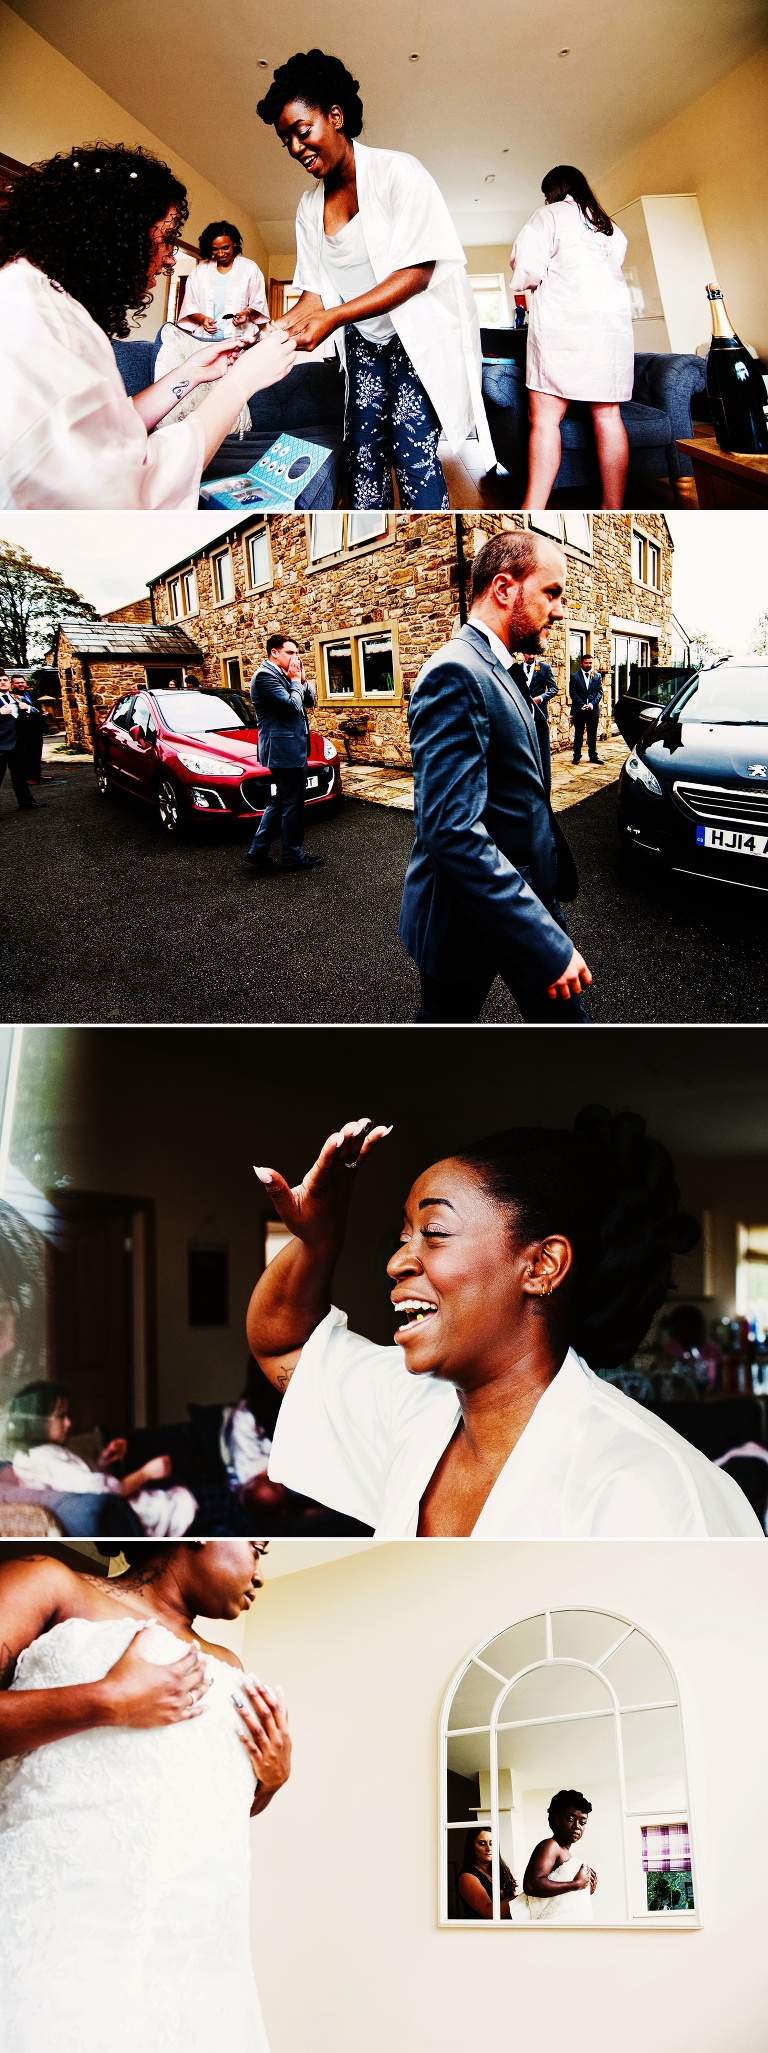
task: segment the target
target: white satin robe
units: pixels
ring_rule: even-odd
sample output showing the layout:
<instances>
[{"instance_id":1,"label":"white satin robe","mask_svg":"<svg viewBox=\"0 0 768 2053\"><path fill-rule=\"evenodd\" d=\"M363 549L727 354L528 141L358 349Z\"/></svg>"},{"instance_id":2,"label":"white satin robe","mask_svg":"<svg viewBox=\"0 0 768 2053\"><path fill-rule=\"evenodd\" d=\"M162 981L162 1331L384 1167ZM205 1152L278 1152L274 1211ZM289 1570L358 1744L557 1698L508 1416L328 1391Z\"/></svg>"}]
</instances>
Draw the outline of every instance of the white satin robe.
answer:
<instances>
[{"instance_id":1,"label":"white satin robe","mask_svg":"<svg viewBox=\"0 0 768 2053\"><path fill-rule=\"evenodd\" d=\"M190 275L186 284L180 320L182 325L188 313L196 313L214 317L214 290L224 282L226 289L224 312L229 313L241 312L249 307L268 318L268 302L263 274L255 262L238 254L234 259L231 272L221 275L214 261L200 263Z\"/></svg>"},{"instance_id":2,"label":"white satin robe","mask_svg":"<svg viewBox=\"0 0 768 2053\"><path fill-rule=\"evenodd\" d=\"M80 303L23 257L0 269L0 506L4 509L196 509L205 452L204 431L195 415L149 434L125 389L109 339Z\"/></svg>"},{"instance_id":3,"label":"white satin robe","mask_svg":"<svg viewBox=\"0 0 768 2053\"><path fill-rule=\"evenodd\" d=\"M631 400L634 380L634 341L629 290L621 270L628 242L618 227L610 238L592 228L572 197L539 208L520 232L511 254L512 293L530 292L526 386L575 401L616 402Z\"/></svg>"}]
</instances>

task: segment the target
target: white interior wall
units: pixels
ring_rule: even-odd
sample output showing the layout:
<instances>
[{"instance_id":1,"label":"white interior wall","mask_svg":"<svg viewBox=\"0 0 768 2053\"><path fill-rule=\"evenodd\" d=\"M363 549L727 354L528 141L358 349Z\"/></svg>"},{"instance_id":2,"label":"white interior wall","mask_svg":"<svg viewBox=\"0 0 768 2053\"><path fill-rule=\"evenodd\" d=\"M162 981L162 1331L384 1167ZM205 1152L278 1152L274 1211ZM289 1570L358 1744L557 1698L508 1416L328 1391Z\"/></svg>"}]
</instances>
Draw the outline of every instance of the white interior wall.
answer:
<instances>
[{"instance_id":1,"label":"white interior wall","mask_svg":"<svg viewBox=\"0 0 768 2053\"><path fill-rule=\"evenodd\" d=\"M745 1868L747 1820L752 1846L768 1831L768 1788L762 1769L768 1666L768 1554L761 1543L577 1544L405 1543L368 1551L342 1563L268 1583L245 1628L247 1662L287 1691L295 1746L292 1782L254 1827L254 1952L273 2053L363 2053L462 2053L479 2039L524 2045L555 2024L551 1998L567 2003L568 2053L648 2053L650 1995L668 2041L704 2053L764 2053L763 1917L761 1891L736 1885ZM549 1940L530 1936L542 1927L437 1929L437 1738L440 1701L462 1657L481 1639L548 1604L588 1604L630 1616L660 1642L676 1669L686 1713L695 1828L701 1869L704 1930L557 1931ZM557 1948L542 1966L540 1945Z\"/></svg>"}]
</instances>

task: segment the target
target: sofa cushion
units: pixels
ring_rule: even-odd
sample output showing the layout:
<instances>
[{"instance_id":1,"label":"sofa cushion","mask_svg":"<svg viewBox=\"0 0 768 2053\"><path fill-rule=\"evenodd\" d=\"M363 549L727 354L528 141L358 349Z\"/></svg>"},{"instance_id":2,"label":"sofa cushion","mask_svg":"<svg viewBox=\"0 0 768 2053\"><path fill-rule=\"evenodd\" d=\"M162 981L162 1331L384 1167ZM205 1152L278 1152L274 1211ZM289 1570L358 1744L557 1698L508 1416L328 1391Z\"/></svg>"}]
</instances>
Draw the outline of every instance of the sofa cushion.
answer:
<instances>
[{"instance_id":1,"label":"sofa cushion","mask_svg":"<svg viewBox=\"0 0 768 2053\"><path fill-rule=\"evenodd\" d=\"M630 449L640 447L666 448L672 437L672 426L668 415L657 408L630 401L621 404L620 410L628 438ZM590 413L587 406L571 403L561 425L561 441L563 449L594 449L594 438Z\"/></svg>"}]
</instances>

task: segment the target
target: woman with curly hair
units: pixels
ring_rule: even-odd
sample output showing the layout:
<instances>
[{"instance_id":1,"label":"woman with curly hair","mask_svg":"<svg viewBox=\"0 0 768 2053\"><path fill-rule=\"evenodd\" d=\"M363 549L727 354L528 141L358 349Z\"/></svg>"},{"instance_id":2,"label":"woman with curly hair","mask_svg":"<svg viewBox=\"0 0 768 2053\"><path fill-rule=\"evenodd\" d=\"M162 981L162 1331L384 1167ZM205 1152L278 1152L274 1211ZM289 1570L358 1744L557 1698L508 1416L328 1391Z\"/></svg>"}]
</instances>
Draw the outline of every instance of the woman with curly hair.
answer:
<instances>
[{"instance_id":1,"label":"woman with curly hair","mask_svg":"<svg viewBox=\"0 0 768 2053\"><path fill-rule=\"evenodd\" d=\"M199 238L200 262L187 280L180 322L213 337L226 337L230 327L243 330L251 319L259 317L266 322L269 317L264 277L257 264L242 255L242 235L235 224L223 220L207 224Z\"/></svg>"},{"instance_id":2,"label":"woman with curly hair","mask_svg":"<svg viewBox=\"0 0 768 2053\"><path fill-rule=\"evenodd\" d=\"M629 290L621 270L628 242L599 203L583 173L573 166L557 166L545 176L541 188L545 201L519 233L511 255L511 291L531 293L526 372L530 413L529 474L524 508L546 507L561 463L560 424L570 401L583 401L591 411L602 489L603 508L622 509L630 454L619 402L631 400L634 380L634 345Z\"/></svg>"},{"instance_id":3,"label":"woman with curly hair","mask_svg":"<svg viewBox=\"0 0 768 2053\"><path fill-rule=\"evenodd\" d=\"M461 1869L457 1879L457 1889L461 1907L456 1914L461 1918L489 1920L492 1916L492 1836L488 1827L472 1826L466 1835ZM499 1859L500 1881L500 1917L509 1920L511 1903L517 1894L517 1884L512 1873L501 1855Z\"/></svg>"},{"instance_id":4,"label":"woman with curly hair","mask_svg":"<svg viewBox=\"0 0 768 2053\"><path fill-rule=\"evenodd\" d=\"M228 1647L196 1629L196 1621L233 1621L249 1610L263 1587L263 1542L225 1540L168 1544L127 1542L128 1572L106 1580L44 1554L0 1564L0 1869L4 1881L0 1944L4 2047L19 2053L136 2053L268 2053L267 2036L254 1983L249 1936L251 1828L289 1778L291 1745L283 1693L248 1673Z\"/></svg>"},{"instance_id":5,"label":"woman with curly hair","mask_svg":"<svg viewBox=\"0 0 768 2053\"><path fill-rule=\"evenodd\" d=\"M449 503L437 451L441 430L454 451L477 426L488 469L495 465L481 396L479 320L466 275L465 256L444 201L433 179L415 157L360 144L363 110L357 82L339 59L316 49L295 55L279 68L257 111L317 187L301 199L296 218L297 263L294 281L302 296L283 322L301 349L316 350L332 337L347 374L346 450L350 504L357 509L393 507L393 469L404 508L447 511Z\"/></svg>"},{"instance_id":6,"label":"woman with curly hair","mask_svg":"<svg viewBox=\"0 0 768 2053\"><path fill-rule=\"evenodd\" d=\"M24 172L0 214L0 505L4 508L197 508L201 474L252 394L288 374L296 348L290 336L271 332L253 353L238 342L208 344L183 366L130 399L126 393L109 338L129 335L128 314L146 309L160 274L173 269L176 242L188 212L185 189L166 165L143 149L98 143L61 154ZM164 428L158 426L186 393L200 383L216 383L193 414Z\"/></svg>"},{"instance_id":7,"label":"woman with curly hair","mask_svg":"<svg viewBox=\"0 0 768 2053\"><path fill-rule=\"evenodd\" d=\"M331 1304L331 1281L344 1239L354 1171L389 1130L358 1119L331 1135L304 1181L292 1190L275 1169L257 1170L292 1238L262 1275L251 1297L247 1323L250 1352L284 1395L268 1470L273 1479L360 1520L382 1536L615 1537L759 1536L761 1528L744 1495L696 1449L594 1372L630 1359L671 1290L673 1254L690 1250L700 1235L695 1221L680 1211L672 1163L664 1146L646 1138L642 1118L596 1106L579 1112L573 1131L517 1128L461 1149L419 1175L406 1201L400 1245L388 1265L396 1327L394 1347L380 1347L348 1331L345 1316Z\"/></svg>"}]
</instances>

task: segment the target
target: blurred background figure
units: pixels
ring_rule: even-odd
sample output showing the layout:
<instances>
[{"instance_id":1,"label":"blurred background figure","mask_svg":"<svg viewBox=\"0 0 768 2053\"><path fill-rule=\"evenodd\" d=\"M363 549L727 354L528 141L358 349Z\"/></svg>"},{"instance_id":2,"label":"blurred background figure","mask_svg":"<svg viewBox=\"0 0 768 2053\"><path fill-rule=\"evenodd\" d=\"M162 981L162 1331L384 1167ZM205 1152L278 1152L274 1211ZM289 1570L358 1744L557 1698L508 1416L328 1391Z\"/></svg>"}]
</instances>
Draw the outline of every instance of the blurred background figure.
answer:
<instances>
[{"instance_id":1,"label":"blurred background figure","mask_svg":"<svg viewBox=\"0 0 768 2053\"><path fill-rule=\"evenodd\" d=\"M258 321L268 321L268 306L264 276L256 263L242 255L242 236L236 224L221 221L207 224L199 239L200 263L191 274L186 284L180 322L195 328L201 336L224 337L232 328L243 329L251 322L254 327Z\"/></svg>"}]
</instances>

